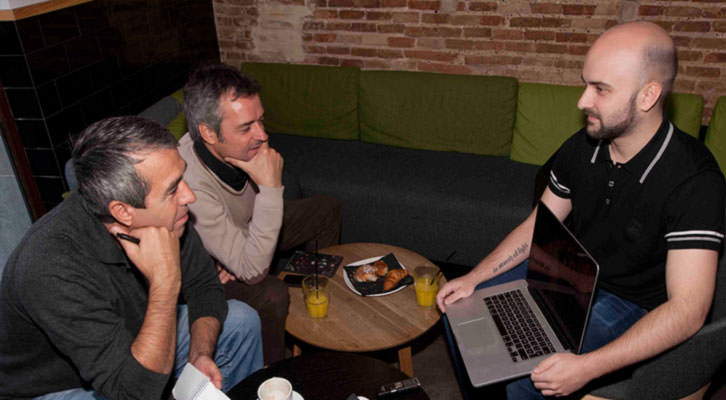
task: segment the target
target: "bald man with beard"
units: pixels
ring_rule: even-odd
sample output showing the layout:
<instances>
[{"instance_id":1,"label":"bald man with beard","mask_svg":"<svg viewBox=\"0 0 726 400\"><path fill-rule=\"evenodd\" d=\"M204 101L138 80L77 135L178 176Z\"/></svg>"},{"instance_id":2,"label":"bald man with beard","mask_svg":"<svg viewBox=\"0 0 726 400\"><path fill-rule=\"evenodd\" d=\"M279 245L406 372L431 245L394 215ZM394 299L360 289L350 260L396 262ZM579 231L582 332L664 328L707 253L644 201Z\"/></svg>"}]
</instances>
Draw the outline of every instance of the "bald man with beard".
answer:
<instances>
[{"instance_id":1,"label":"bald man with beard","mask_svg":"<svg viewBox=\"0 0 726 400\"><path fill-rule=\"evenodd\" d=\"M582 76L585 88L577 106L587 115L587 125L565 142L559 150L550 173L550 181L540 200L563 222L568 217L568 226L590 251L601 266L599 286L581 354L557 353L542 361L529 376L507 385L507 397L519 399L569 395L596 378L652 357L685 341L703 326L713 298L718 259L724 235L724 178L714 158L701 142L680 131L664 114L664 102L675 78L677 63L673 41L659 26L644 21L614 26L598 38L586 55ZM471 295L475 289L524 275L534 226L536 209L467 275L449 282L438 293L437 304L444 313L448 304Z\"/></svg>"}]
</instances>

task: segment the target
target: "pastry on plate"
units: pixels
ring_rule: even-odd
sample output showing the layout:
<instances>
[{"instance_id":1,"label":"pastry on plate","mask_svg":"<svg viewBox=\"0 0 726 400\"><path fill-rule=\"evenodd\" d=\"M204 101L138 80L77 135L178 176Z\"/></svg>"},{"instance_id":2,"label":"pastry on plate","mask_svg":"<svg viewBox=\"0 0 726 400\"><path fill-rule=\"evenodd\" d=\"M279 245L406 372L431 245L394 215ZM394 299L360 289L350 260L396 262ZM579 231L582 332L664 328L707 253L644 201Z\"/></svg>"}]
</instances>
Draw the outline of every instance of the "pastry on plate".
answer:
<instances>
[{"instance_id":1,"label":"pastry on plate","mask_svg":"<svg viewBox=\"0 0 726 400\"><path fill-rule=\"evenodd\" d=\"M383 287L384 291L392 290L402 279L408 275L408 271L403 269L391 269L387 274L385 278Z\"/></svg>"},{"instance_id":2,"label":"pastry on plate","mask_svg":"<svg viewBox=\"0 0 726 400\"><path fill-rule=\"evenodd\" d=\"M385 276L388 272L389 268L387 263L381 259L382 260L377 260L373 265L376 269L376 274L380 277L381 277Z\"/></svg>"},{"instance_id":3,"label":"pastry on plate","mask_svg":"<svg viewBox=\"0 0 726 400\"><path fill-rule=\"evenodd\" d=\"M358 267L355 272L354 277L357 282L375 282L379 277L377 274L377 268L370 264L366 264Z\"/></svg>"}]
</instances>

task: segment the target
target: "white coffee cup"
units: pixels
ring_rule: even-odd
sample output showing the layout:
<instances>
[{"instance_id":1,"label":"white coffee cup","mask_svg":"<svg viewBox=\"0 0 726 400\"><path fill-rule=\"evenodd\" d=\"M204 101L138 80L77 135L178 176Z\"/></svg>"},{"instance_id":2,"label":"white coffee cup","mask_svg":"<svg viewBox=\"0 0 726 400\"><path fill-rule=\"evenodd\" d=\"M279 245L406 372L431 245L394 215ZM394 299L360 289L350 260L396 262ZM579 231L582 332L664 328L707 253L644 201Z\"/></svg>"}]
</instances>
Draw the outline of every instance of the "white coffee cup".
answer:
<instances>
[{"instance_id":1,"label":"white coffee cup","mask_svg":"<svg viewBox=\"0 0 726 400\"><path fill-rule=\"evenodd\" d=\"M258 400L292 400L293 396L293 391L291 383L287 379L279 377L273 377L263 382L258 388L257 394L258 396Z\"/></svg>"}]
</instances>

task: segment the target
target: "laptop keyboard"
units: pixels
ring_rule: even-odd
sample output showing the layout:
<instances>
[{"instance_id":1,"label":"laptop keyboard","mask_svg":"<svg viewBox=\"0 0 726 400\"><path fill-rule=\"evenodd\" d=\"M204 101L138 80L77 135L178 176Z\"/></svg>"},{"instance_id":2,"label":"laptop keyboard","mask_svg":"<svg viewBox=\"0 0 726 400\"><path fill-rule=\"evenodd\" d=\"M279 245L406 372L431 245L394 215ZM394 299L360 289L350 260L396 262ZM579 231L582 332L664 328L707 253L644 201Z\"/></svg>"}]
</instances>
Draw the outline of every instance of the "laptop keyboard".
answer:
<instances>
[{"instance_id":1,"label":"laptop keyboard","mask_svg":"<svg viewBox=\"0 0 726 400\"><path fill-rule=\"evenodd\" d=\"M544 332L544 330L537 319L520 291L512 291L484 298L485 303L490 312L514 362L525 360L554 352L554 347Z\"/></svg>"}]
</instances>

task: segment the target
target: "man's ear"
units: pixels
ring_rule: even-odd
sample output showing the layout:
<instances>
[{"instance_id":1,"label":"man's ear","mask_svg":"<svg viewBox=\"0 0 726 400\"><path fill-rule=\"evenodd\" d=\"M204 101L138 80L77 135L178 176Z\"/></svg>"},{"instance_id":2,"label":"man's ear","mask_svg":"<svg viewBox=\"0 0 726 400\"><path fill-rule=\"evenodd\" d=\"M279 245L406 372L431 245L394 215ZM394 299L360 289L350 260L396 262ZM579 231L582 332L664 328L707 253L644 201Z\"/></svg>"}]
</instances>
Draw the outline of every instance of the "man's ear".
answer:
<instances>
[{"instance_id":1,"label":"man's ear","mask_svg":"<svg viewBox=\"0 0 726 400\"><path fill-rule=\"evenodd\" d=\"M652 81L648 83L641 89L639 97L639 105L640 109L644 112L648 112L657 104L663 93L663 89L661 84L655 81Z\"/></svg>"},{"instance_id":2,"label":"man's ear","mask_svg":"<svg viewBox=\"0 0 726 400\"><path fill-rule=\"evenodd\" d=\"M215 131L205 123L200 123L198 127L202 138L206 143L211 145L216 144L219 140Z\"/></svg>"},{"instance_id":3,"label":"man's ear","mask_svg":"<svg viewBox=\"0 0 726 400\"><path fill-rule=\"evenodd\" d=\"M109 211L112 217L118 222L123 225L127 226L131 226L135 216L136 209L128 204L117 200L112 200L109 204Z\"/></svg>"}]
</instances>

